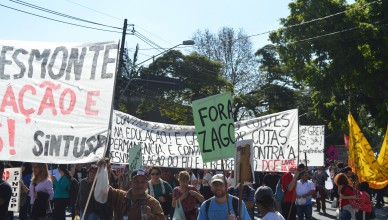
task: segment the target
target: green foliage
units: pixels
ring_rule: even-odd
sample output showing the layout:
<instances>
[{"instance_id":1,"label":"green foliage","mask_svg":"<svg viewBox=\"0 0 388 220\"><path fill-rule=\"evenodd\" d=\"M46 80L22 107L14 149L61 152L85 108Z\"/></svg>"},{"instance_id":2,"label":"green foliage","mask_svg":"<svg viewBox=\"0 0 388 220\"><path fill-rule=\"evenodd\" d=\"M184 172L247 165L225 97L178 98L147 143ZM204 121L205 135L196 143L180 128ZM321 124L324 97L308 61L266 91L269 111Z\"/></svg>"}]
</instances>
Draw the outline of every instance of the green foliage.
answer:
<instances>
[{"instance_id":1,"label":"green foliage","mask_svg":"<svg viewBox=\"0 0 388 220\"><path fill-rule=\"evenodd\" d=\"M373 132L381 132L386 128L388 120L388 66L386 61L388 57L388 29L386 25L387 17L388 1L371 1L361 0L352 5L347 5L345 0L324 0L320 1L302 0L296 0L289 4L290 12L288 17L280 20L284 28L270 34L270 39L275 44L280 62L285 66L291 78L301 85L307 86L311 92L312 103L314 107L315 114L327 124L332 130L347 130L347 115L350 111L356 119L367 119L369 128L374 127ZM337 15L323 19L319 19L312 22L307 22L315 19L325 17L333 14ZM264 59L268 62L275 62L272 60ZM338 13L343 11L347 13Z\"/></svg>"},{"instance_id":2,"label":"green foliage","mask_svg":"<svg viewBox=\"0 0 388 220\"><path fill-rule=\"evenodd\" d=\"M228 91L233 91L233 85L221 77L222 69L222 65L218 62L212 61L205 57L196 53L185 56L179 51L172 50L157 59L147 68L141 70L140 75L143 80L139 81L131 87L131 91L135 91L136 95L141 97L141 101L136 112L139 116L151 113L158 114L169 119L175 123L180 124L192 125L193 123L191 104L192 101L198 99Z\"/></svg>"}]
</instances>

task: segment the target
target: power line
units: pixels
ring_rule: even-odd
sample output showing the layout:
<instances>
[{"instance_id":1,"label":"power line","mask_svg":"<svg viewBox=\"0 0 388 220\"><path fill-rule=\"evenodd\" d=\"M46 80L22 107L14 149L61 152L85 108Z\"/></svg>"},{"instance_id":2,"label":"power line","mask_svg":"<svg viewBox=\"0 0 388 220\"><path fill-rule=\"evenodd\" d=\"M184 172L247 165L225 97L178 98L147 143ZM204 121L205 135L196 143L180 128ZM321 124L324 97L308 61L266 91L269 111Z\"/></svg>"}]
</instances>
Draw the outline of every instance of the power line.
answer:
<instances>
[{"instance_id":1,"label":"power line","mask_svg":"<svg viewBox=\"0 0 388 220\"><path fill-rule=\"evenodd\" d=\"M338 15L351 11L361 8L363 8L369 5L377 3L381 3L381 1L379 0L372 2L353 8L343 11L333 14L318 18L307 21L297 24L291 25L287 27L282 27L274 30L266 31L261 33L250 35L241 38L239 39L249 38L262 35L281 30L285 30L297 27L314 22L319 21L321 21ZM238 38L237 40L239 40Z\"/></svg>"},{"instance_id":2,"label":"power line","mask_svg":"<svg viewBox=\"0 0 388 220\"><path fill-rule=\"evenodd\" d=\"M117 33L123 33L121 32L115 31L103 29L91 27L83 25L76 24L51 18L39 15L33 13L18 9L8 6L1 4L0 5L0 6L17 11L31 15L46 19L58 22L75 26L91 29L96 30L108 32Z\"/></svg>"},{"instance_id":3,"label":"power line","mask_svg":"<svg viewBox=\"0 0 388 220\"><path fill-rule=\"evenodd\" d=\"M144 42L148 42L148 43L151 47L155 47L155 49L159 50L161 52L164 50L161 50L162 47L152 41L137 31L135 30L133 30L133 31L135 35L136 36L140 39L144 41Z\"/></svg>"},{"instance_id":4,"label":"power line","mask_svg":"<svg viewBox=\"0 0 388 220\"><path fill-rule=\"evenodd\" d=\"M75 2L68 0L65 1L72 3L73 4L75 4L84 8L86 8L90 10L106 16L122 21L125 19L121 19L111 15L101 12L91 8Z\"/></svg>"},{"instance_id":5,"label":"power line","mask_svg":"<svg viewBox=\"0 0 388 220\"><path fill-rule=\"evenodd\" d=\"M90 21L72 16L55 11L35 5L23 1L17 0L9 0L9 1L26 6L32 8L39 10L56 15L64 17L71 19L80 21L93 24L111 28L121 30L122 28L112 26Z\"/></svg>"}]
</instances>

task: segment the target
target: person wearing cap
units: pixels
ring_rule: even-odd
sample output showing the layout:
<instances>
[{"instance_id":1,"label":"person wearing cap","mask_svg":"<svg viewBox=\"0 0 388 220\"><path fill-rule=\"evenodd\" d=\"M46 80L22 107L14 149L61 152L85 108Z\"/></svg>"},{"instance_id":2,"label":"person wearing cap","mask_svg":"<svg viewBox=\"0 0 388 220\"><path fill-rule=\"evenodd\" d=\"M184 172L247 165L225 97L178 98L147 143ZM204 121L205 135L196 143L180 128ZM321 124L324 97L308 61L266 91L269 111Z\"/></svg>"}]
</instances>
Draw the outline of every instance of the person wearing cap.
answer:
<instances>
[{"instance_id":1,"label":"person wearing cap","mask_svg":"<svg viewBox=\"0 0 388 220\"><path fill-rule=\"evenodd\" d=\"M148 186L149 176L147 172L143 170L134 170L131 175L130 185L130 189L127 191L116 189L109 185L107 204L114 209L114 220L121 220L125 219L130 220L136 220L141 219L141 215L142 211L145 212L149 220L163 220L165 219L163 211L161 206L159 202L153 197L146 193ZM101 160L97 163L100 168L106 165L105 160ZM99 181L97 178L97 182Z\"/></svg>"},{"instance_id":2,"label":"person wearing cap","mask_svg":"<svg viewBox=\"0 0 388 220\"><path fill-rule=\"evenodd\" d=\"M211 182L211 189L214 195L213 197L209 199L202 203L199 214L197 220L226 220L224 219L231 220L235 220L237 215L239 214L238 205L239 199L231 195L227 194L226 183L225 178L223 174L217 174L212 177ZM242 207L241 205L242 210L241 219L244 220L249 220L251 219L249 215L244 202L242 200Z\"/></svg>"},{"instance_id":3,"label":"person wearing cap","mask_svg":"<svg viewBox=\"0 0 388 220\"><path fill-rule=\"evenodd\" d=\"M284 218L279 212L275 211L275 200L274 196L273 191L270 187L266 186L261 186L256 190L255 195L255 200L257 208L260 213L262 217L261 220L284 220Z\"/></svg>"}]
</instances>

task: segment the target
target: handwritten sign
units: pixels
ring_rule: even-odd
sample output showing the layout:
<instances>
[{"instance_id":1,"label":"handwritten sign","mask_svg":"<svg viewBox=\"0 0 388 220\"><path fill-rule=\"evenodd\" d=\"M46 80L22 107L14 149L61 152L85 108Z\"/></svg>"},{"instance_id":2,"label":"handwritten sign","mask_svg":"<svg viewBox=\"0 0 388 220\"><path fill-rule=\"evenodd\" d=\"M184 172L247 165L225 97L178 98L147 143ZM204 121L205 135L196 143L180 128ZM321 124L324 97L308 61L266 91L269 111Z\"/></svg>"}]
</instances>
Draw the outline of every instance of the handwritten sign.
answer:
<instances>
[{"instance_id":1,"label":"handwritten sign","mask_svg":"<svg viewBox=\"0 0 388 220\"><path fill-rule=\"evenodd\" d=\"M196 133L194 126L183 126L151 122L142 120L128 114L118 111L114 111L112 119L112 131L110 139L110 153L111 163L128 164L128 150L142 142L142 157L144 166L155 166L177 168L183 168L190 167L194 169L221 169L221 161L204 163L202 159ZM255 171L278 172L286 172L297 166L298 148L298 114L297 109L285 111L244 121L234 123L234 131L236 135L236 141L253 139L253 168ZM224 165L226 170L234 170L235 167L234 158L224 160Z\"/></svg>"},{"instance_id":2,"label":"handwritten sign","mask_svg":"<svg viewBox=\"0 0 388 220\"><path fill-rule=\"evenodd\" d=\"M193 101L192 104L194 121L202 158L204 162L210 162L234 157L234 153L235 139L234 132L233 115L231 99L231 93L220 94L212 96L202 99Z\"/></svg>"},{"instance_id":3,"label":"handwritten sign","mask_svg":"<svg viewBox=\"0 0 388 220\"><path fill-rule=\"evenodd\" d=\"M141 146L142 145L141 143L129 149L128 154L128 158L129 168L131 172L135 170L137 170L141 168L142 164Z\"/></svg>"},{"instance_id":4,"label":"handwritten sign","mask_svg":"<svg viewBox=\"0 0 388 220\"><path fill-rule=\"evenodd\" d=\"M116 67L118 43L112 42L77 44L15 41L0 41L0 160L57 163L83 163L95 161L104 155L104 146L107 140L107 132L109 125L112 98Z\"/></svg>"},{"instance_id":5,"label":"handwritten sign","mask_svg":"<svg viewBox=\"0 0 388 220\"><path fill-rule=\"evenodd\" d=\"M8 207L8 211L10 211L19 212L20 206L20 198L21 188L20 183L22 171L20 167L18 168L5 168L4 171L3 176L3 180L4 180L10 184L12 191L10 202Z\"/></svg>"},{"instance_id":6,"label":"handwritten sign","mask_svg":"<svg viewBox=\"0 0 388 220\"><path fill-rule=\"evenodd\" d=\"M300 144L299 149L299 153L302 155L307 155L307 165L310 166L324 166L324 125L320 126L300 126L299 129Z\"/></svg>"}]
</instances>

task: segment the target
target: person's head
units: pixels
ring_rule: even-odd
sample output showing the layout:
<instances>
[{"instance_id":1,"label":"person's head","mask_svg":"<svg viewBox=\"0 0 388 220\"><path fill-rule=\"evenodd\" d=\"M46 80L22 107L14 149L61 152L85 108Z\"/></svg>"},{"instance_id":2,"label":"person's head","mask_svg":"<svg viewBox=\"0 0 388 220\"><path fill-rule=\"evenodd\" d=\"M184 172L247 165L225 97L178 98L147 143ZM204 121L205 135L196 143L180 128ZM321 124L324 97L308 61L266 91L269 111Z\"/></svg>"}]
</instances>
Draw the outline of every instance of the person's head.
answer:
<instances>
[{"instance_id":1,"label":"person's head","mask_svg":"<svg viewBox=\"0 0 388 220\"><path fill-rule=\"evenodd\" d=\"M359 191L363 191L367 192L369 190L369 186L368 182L364 181L363 181L359 183L358 187Z\"/></svg>"},{"instance_id":2,"label":"person's head","mask_svg":"<svg viewBox=\"0 0 388 220\"><path fill-rule=\"evenodd\" d=\"M154 166L150 168L149 171L149 176L150 176L152 180L158 180L160 178L161 174L162 173L160 168L155 166Z\"/></svg>"},{"instance_id":3,"label":"person's head","mask_svg":"<svg viewBox=\"0 0 388 220\"><path fill-rule=\"evenodd\" d=\"M298 167L298 171L300 172L304 171L306 167L305 166L304 164L299 164Z\"/></svg>"},{"instance_id":4,"label":"person's head","mask_svg":"<svg viewBox=\"0 0 388 220\"><path fill-rule=\"evenodd\" d=\"M211 179L211 190L215 196L216 198L220 198L225 197L225 196L227 192L226 191L225 179L223 174L215 174Z\"/></svg>"},{"instance_id":5,"label":"person's head","mask_svg":"<svg viewBox=\"0 0 388 220\"><path fill-rule=\"evenodd\" d=\"M66 164L59 164L57 168L59 173L62 175L64 175L68 177L70 179L72 178L70 173L68 169L68 165Z\"/></svg>"},{"instance_id":6,"label":"person's head","mask_svg":"<svg viewBox=\"0 0 388 220\"><path fill-rule=\"evenodd\" d=\"M344 163L342 162L338 162L337 165L338 170L339 169L343 169L344 167Z\"/></svg>"},{"instance_id":7,"label":"person's head","mask_svg":"<svg viewBox=\"0 0 388 220\"><path fill-rule=\"evenodd\" d=\"M255 202L257 207L259 211L262 215L269 211L274 211L275 201L272 189L270 187L266 186L261 186L256 190L255 195Z\"/></svg>"},{"instance_id":8,"label":"person's head","mask_svg":"<svg viewBox=\"0 0 388 220\"><path fill-rule=\"evenodd\" d=\"M349 185L349 180L347 176L343 173L340 173L336 175L334 179L334 183L338 186L344 186Z\"/></svg>"},{"instance_id":9,"label":"person's head","mask_svg":"<svg viewBox=\"0 0 388 220\"><path fill-rule=\"evenodd\" d=\"M180 173L179 171L178 180L179 182L181 187L187 187L189 185L190 175L187 171L181 171Z\"/></svg>"},{"instance_id":10,"label":"person's head","mask_svg":"<svg viewBox=\"0 0 388 220\"><path fill-rule=\"evenodd\" d=\"M136 196L140 195L145 193L145 192L148 188L148 183L149 177L146 171L142 170L136 170L131 174L130 187L132 190L132 194Z\"/></svg>"},{"instance_id":11,"label":"person's head","mask_svg":"<svg viewBox=\"0 0 388 220\"><path fill-rule=\"evenodd\" d=\"M353 174L351 167L347 166L341 171L349 178L351 178L351 177Z\"/></svg>"},{"instance_id":12,"label":"person's head","mask_svg":"<svg viewBox=\"0 0 388 220\"><path fill-rule=\"evenodd\" d=\"M98 168L96 165L91 165L88 170L88 179L86 179L90 182L94 181L94 179L95 179Z\"/></svg>"},{"instance_id":13,"label":"person's head","mask_svg":"<svg viewBox=\"0 0 388 220\"><path fill-rule=\"evenodd\" d=\"M22 165L22 175L24 176L30 174L32 174L32 164L28 162L24 162Z\"/></svg>"},{"instance_id":14,"label":"person's head","mask_svg":"<svg viewBox=\"0 0 388 220\"><path fill-rule=\"evenodd\" d=\"M300 177L302 182L306 182L309 178L309 174L308 171L304 170L305 171L300 172Z\"/></svg>"},{"instance_id":15,"label":"person's head","mask_svg":"<svg viewBox=\"0 0 388 220\"><path fill-rule=\"evenodd\" d=\"M32 166L33 175L32 176L32 182L36 183L38 181L42 181L49 178L49 175L48 168L47 164L41 163L33 163Z\"/></svg>"}]
</instances>

